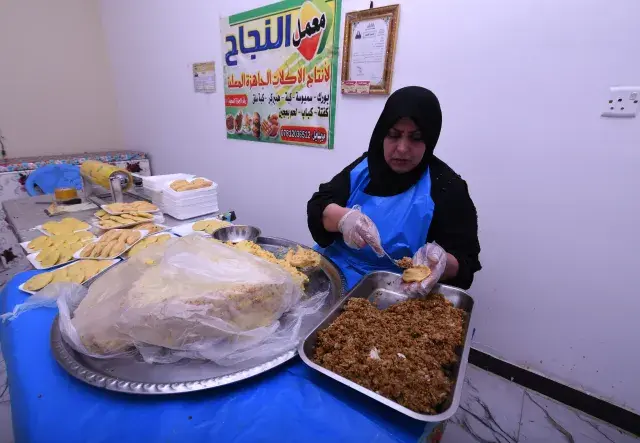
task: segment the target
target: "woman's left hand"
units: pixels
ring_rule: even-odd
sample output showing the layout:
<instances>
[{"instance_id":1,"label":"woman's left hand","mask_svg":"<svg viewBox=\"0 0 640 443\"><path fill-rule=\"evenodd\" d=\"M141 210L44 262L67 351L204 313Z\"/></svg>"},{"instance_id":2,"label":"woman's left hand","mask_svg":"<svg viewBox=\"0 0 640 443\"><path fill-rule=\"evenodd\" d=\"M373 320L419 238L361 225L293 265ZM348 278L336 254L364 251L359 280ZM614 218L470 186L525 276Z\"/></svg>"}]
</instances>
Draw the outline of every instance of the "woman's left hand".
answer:
<instances>
[{"instance_id":1,"label":"woman's left hand","mask_svg":"<svg viewBox=\"0 0 640 443\"><path fill-rule=\"evenodd\" d=\"M428 243L417 251L413 258L413 266L428 266L432 272L424 281L405 284L403 282L404 291L410 294L419 295L428 295L441 278L445 270L447 263L447 254L444 249L435 243Z\"/></svg>"}]
</instances>

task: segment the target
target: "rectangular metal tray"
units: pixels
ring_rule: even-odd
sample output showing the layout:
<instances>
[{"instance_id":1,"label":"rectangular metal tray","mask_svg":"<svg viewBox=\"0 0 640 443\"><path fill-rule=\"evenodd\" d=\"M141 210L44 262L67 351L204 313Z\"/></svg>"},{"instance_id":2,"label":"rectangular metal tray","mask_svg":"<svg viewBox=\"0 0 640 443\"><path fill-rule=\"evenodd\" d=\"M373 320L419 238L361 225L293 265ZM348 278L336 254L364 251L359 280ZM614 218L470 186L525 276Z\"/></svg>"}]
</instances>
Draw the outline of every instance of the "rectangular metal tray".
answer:
<instances>
[{"instance_id":1,"label":"rectangular metal tray","mask_svg":"<svg viewBox=\"0 0 640 443\"><path fill-rule=\"evenodd\" d=\"M365 298L381 310L390 306L406 300L412 297L403 293L400 287L401 280L400 275L388 272L374 272L364 277L350 292L344 299L331 310L320 324L313 330L309 334L299 346L298 352L305 363L312 368L414 419L429 422L438 422L446 420L453 416L459 406L469 354L471 339L470 326L474 303L473 298L461 289L445 285L436 285L432 292L441 294L456 307L464 310L468 315L464 326L465 332L464 345L456 350L458 357L458 362L453 369L454 387L445 401L439 414L431 415L417 413L397 403L343 377L315 363L312 359L315 353L318 332L328 327L343 311L343 305L351 298Z\"/></svg>"}]
</instances>

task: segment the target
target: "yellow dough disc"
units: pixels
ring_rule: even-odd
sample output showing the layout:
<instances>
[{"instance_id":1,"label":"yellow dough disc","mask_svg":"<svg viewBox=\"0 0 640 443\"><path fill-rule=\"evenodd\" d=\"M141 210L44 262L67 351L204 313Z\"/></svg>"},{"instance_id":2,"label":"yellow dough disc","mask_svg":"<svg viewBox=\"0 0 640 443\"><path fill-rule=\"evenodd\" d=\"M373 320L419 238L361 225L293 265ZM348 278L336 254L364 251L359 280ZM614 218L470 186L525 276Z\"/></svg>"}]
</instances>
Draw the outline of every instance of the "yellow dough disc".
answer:
<instances>
[{"instance_id":1,"label":"yellow dough disc","mask_svg":"<svg viewBox=\"0 0 640 443\"><path fill-rule=\"evenodd\" d=\"M51 271L46 273L42 273L30 278L24 285L24 289L31 291L37 291L43 288L50 283L53 277Z\"/></svg>"},{"instance_id":2,"label":"yellow dough disc","mask_svg":"<svg viewBox=\"0 0 640 443\"><path fill-rule=\"evenodd\" d=\"M81 262L82 266L85 276L85 281L88 280L98 274L102 270L101 265L102 262L98 261L90 260L86 260Z\"/></svg>"},{"instance_id":3,"label":"yellow dough disc","mask_svg":"<svg viewBox=\"0 0 640 443\"><path fill-rule=\"evenodd\" d=\"M406 283L417 282L421 282L427 278L431 273L430 267L425 266L416 266L405 270L402 275L402 280Z\"/></svg>"},{"instance_id":4,"label":"yellow dough disc","mask_svg":"<svg viewBox=\"0 0 640 443\"><path fill-rule=\"evenodd\" d=\"M53 274L53 279L52 277L51 283L62 282L69 282L71 281L67 271L68 268L62 268L64 269L59 269L50 273Z\"/></svg>"},{"instance_id":5,"label":"yellow dough disc","mask_svg":"<svg viewBox=\"0 0 640 443\"><path fill-rule=\"evenodd\" d=\"M42 235L29 242L28 247L29 249L34 250L39 250L52 245L52 241L50 237L45 235Z\"/></svg>"},{"instance_id":6,"label":"yellow dough disc","mask_svg":"<svg viewBox=\"0 0 640 443\"><path fill-rule=\"evenodd\" d=\"M68 218L63 218L60 222L60 224L71 227L72 231L82 230L85 229L89 228L89 224L80 220L70 217L66 217Z\"/></svg>"},{"instance_id":7,"label":"yellow dough disc","mask_svg":"<svg viewBox=\"0 0 640 443\"><path fill-rule=\"evenodd\" d=\"M77 243L72 243L68 245L67 246L72 253L73 254L74 254L79 250L83 248L84 244L85 243L79 242L75 242Z\"/></svg>"},{"instance_id":8,"label":"yellow dough disc","mask_svg":"<svg viewBox=\"0 0 640 443\"><path fill-rule=\"evenodd\" d=\"M72 260L73 258L74 251L67 246L64 246L58 249L60 254L57 264L63 264L68 262Z\"/></svg>"},{"instance_id":9,"label":"yellow dough disc","mask_svg":"<svg viewBox=\"0 0 640 443\"><path fill-rule=\"evenodd\" d=\"M49 249L42 251L36 256L36 260L40 263L43 268L47 268L55 265L58 261L60 257L60 252L55 249Z\"/></svg>"},{"instance_id":10,"label":"yellow dough disc","mask_svg":"<svg viewBox=\"0 0 640 443\"><path fill-rule=\"evenodd\" d=\"M195 222L192 228L195 231L204 231L208 226L208 221L204 220L200 220L202 221Z\"/></svg>"},{"instance_id":11,"label":"yellow dough disc","mask_svg":"<svg viewBox=\"0 0 640 443\"><path fill-rule=\"evenodd\" d=\"M76 265L72 265L64 269L67 269L67 273L69 277L70 281L74 282L75 283L82 284L85 279L85 270L81 267Z\"/></svg>"},{"instance_id":12,"label":"yellow dough disc","mask_svg":"<svg viewBox=\"0 0 640 443\"><path fill-rule=\"evenodd\" d=\"M75 234L80 240L81 241L87 241L91 240L96 237L89 231L82 231Z\"/></svg>"},{"instance_id":13,"label":"yellow dough disc","mask_svg":"<svg viewBox=\"0 0 640 443\"><path fill-rule=\"evenodd\" d=\"M162 244L160 243L164 243L167 241L171 238L171 235L167 234L164 234L154 237L156 242Z\"/></svg>"},{"instance_id":14,"label":"yellow dough disc","mask_svg":"<svg viewBox=\"0 0 640 443\"><path fill-rule=\"evenodd\" d=\"M96 262L98 265L97 270L98 268L98 273L104 270L110 266L111 266L112 262L110 261L105 261L107 260L103 261Z\"/></svg>"}]
</instances>

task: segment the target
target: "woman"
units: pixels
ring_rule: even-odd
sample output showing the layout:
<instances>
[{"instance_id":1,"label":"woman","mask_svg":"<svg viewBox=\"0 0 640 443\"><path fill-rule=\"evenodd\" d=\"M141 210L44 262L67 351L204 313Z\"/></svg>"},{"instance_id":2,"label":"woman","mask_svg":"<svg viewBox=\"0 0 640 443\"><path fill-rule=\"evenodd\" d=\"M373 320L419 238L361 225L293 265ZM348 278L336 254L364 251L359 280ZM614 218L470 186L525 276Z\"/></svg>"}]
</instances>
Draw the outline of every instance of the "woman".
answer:
<instances>
[{"instance_id":1,"label":"woman","mask_svg":"<svg viewBox=\"0 0 640 443\"><path fill-rule=\"evenodd\" d=\"M481 269L478 256L480 249L477 233L477 214L464 180L433 154L441 130L442 116L438 100L432 92L424 88L413 86L399 89L390 96L374 129L367 152L327 183L321 185L308 204L308 223L311 234L325 255L331 258L345 275L349 290L367 273L379 270L399 271L384 254L384 250L393 258L413 257L414 264L428 265L433 273L425 280L405 287L410 293L427 294L438 281L466 289L470 287L475 273Z\"/></svg>"},{"instance_id":2,"label":"woman","mask_svg":"<svg viewBox=\"0 0 640 443\"><path fill-rule=\"evenodd\" d=\"M417 294L428 294L438 280L465 289L470 288L475 272L481 269L478 257L480 249L477 233L477 214L464 180L433 154L441 129L442 117L438 99L430 90L414 86L400 89L390 96L374 129L367 152L327 183L321 185L308 204L308 224L312 235L324 254L330 257L345 274L348 289L352 288L365 274L378 270L399 271L384 254L384 250L395 259L412 256L414 264L429 266L432 272L428 279L406 286L405 291ZM445 423L432 423L425 428L425 437L421 441L440 442Z\"/></svg>"}]
</instances>

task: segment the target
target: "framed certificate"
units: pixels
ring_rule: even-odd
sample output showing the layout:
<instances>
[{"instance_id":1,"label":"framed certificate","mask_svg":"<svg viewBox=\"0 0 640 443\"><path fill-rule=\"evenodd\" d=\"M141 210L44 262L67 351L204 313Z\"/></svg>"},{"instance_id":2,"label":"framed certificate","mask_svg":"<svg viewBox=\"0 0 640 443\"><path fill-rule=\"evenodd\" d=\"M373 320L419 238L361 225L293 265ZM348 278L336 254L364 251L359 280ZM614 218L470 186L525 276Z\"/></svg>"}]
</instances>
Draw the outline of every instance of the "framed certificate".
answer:
<instances>
[{"instance_id":1,"label":"framed certificate","mask_svg":"<svg viewBox=\"0 0 640 443\"><path fill-rule=\"evenodd\" d=\"M346 19L344 37L342 67L342 84L353 85L351 84L365 85L368 81L368 94L390 94L399 16L399 5L381 7L346 13ZM342 92L348 92L344 87ZM359 93L363 93L361 88Z\"/></svg>"}]
</instances>

